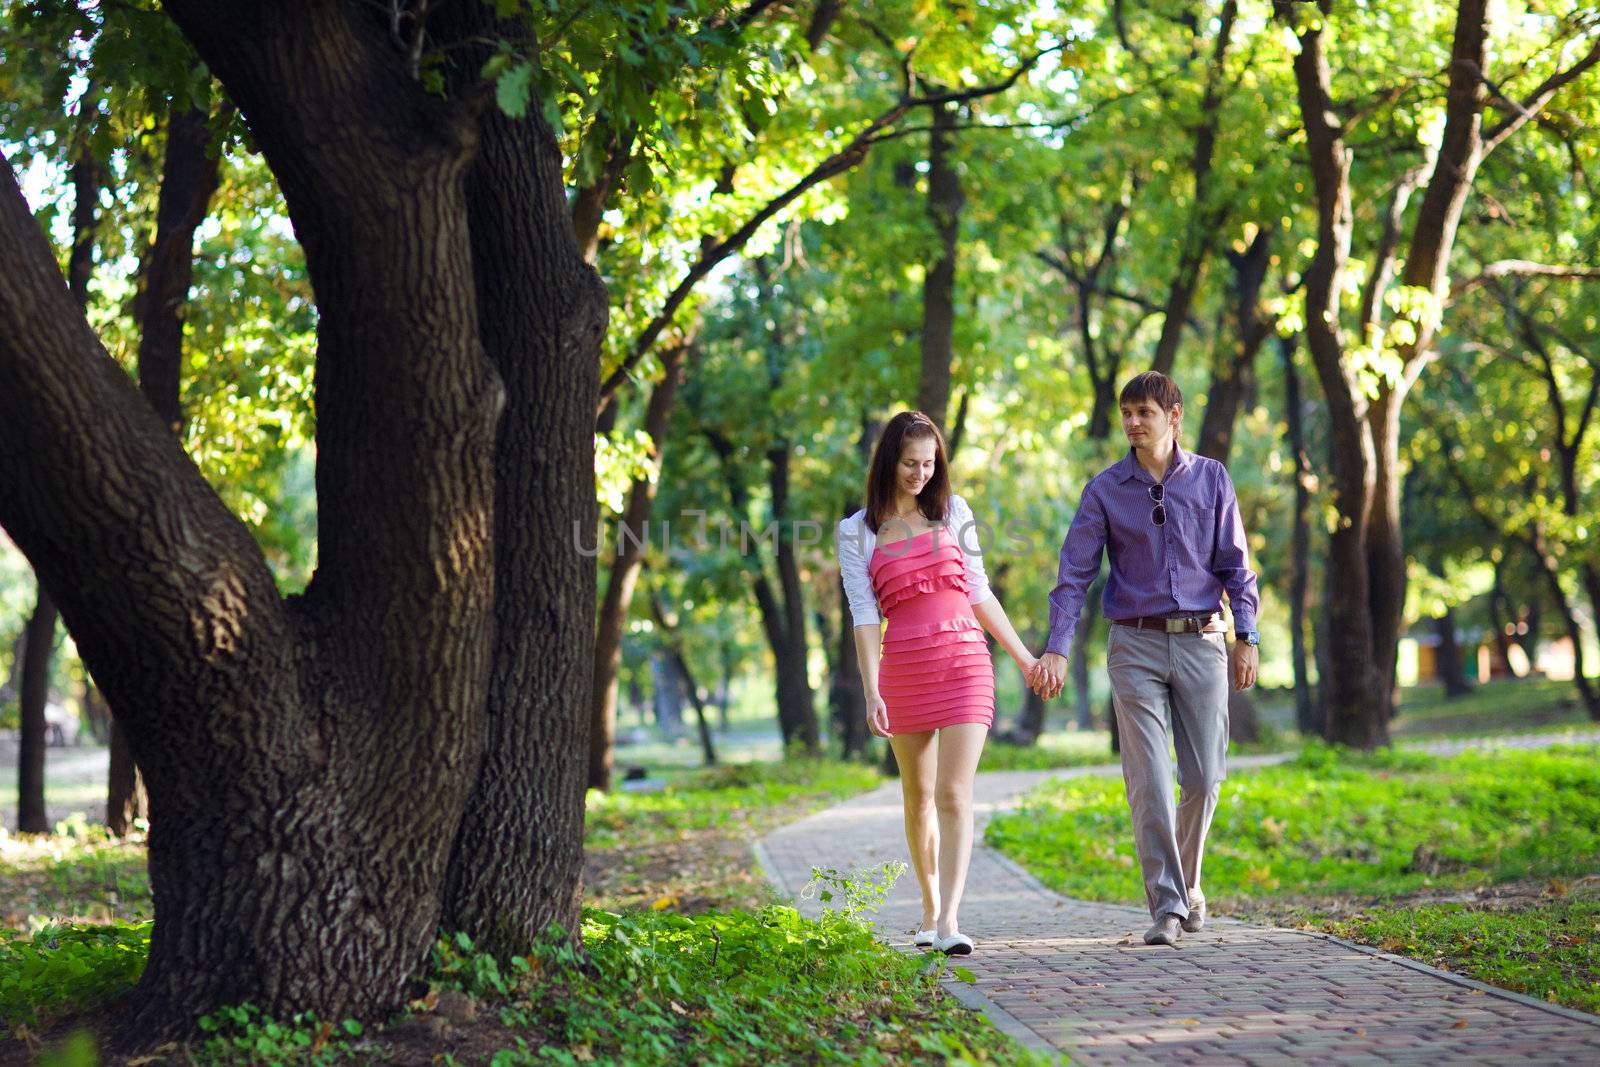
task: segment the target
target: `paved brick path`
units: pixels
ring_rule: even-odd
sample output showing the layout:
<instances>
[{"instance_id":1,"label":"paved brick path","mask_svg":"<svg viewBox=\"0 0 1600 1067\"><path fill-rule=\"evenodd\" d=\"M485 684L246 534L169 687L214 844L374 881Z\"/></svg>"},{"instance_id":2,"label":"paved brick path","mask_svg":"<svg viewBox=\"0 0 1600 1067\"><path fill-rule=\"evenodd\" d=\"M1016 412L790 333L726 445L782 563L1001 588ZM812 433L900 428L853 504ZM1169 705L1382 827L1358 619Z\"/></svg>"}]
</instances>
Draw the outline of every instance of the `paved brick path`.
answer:
<instances>
[{"instance_id":1,"label":"paved brick path","mask_svg":"<svg viewBox=\"0 0 1600 1067\"><path fill-rule=\"evenodd\" d=\"M961 927L978 941L978 952L961 962L977 975L976 987L949 986L1026 1045L1066 1050L1075 1064L1600 1064L1600 1018L1557 1008L1321 935L1212 919L1202 933L1186 935L1177 948L1143 946L1141 937L1150 920L1143 909L1083 902L1059 897L992 849L975 848ZM771 833L757 847L758 856L782 890L798 896L814 867L859 868L906 858L897 782ZM987 816L1049 777L1116 773L1114 766L1067 771L980 774L976 794L980 840ZM891 893L876 920L890 942L906 947L921 904L909 871ZM1282 755L1230 760L1234 770L1281 761ZM1444 753L1469 746L1458 742L1425 746ZM1517 738L1518 748L1552 741ZM801 906L815 913L814 899Z\"/></svg>"}]
</instances>

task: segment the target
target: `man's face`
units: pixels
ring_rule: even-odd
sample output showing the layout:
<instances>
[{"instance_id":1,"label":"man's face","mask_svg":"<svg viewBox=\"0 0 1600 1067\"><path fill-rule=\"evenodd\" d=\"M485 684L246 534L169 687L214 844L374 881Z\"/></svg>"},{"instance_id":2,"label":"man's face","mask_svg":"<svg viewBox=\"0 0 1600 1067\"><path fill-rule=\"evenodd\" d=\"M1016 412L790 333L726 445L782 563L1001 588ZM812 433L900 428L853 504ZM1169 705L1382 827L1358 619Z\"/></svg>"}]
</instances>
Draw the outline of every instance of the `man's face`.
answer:
<instances>
[{"instance_id":1,"label":"man's face","mask_svg":"<svg viewBox=\"0 0 1600 1067\"><path fill-rule=\"evenodd\" d=\"M1152 399L1145 398L1121 405L1122 428L1131 446L1135 448L1154 448L1171 439L1177 422L1182 412L1182 404L1176 405L1169 409L1164 409Z\"/></svg>"}]
</instances>

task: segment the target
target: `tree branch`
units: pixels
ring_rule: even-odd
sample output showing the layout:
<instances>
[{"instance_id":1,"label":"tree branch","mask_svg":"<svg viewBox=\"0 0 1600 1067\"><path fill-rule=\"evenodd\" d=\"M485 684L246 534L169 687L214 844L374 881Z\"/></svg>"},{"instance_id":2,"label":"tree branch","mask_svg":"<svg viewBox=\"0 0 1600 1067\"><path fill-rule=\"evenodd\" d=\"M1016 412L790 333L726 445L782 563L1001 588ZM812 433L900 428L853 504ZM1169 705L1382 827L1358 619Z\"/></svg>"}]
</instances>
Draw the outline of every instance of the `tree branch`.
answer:
<instances>
[{"instance_id":1,"label":"tree branch","mask_svg":"<svg viewBox=\"0 0 1600 1067\"><path fill-rule=\"evenodd\" d=\"M1523 260L1499 260L1486 265L1477 275L1459 282L1452 287L1450 295L1452 301L1472 290L1494 280L1507 277L1532 276L1586 280L1600 279L1600 267L1585 267L1557 264L1544 264Z\"/></svg>"},{"instance_id":2,"label":"tree branch","mask_svg":"<svg viewBox=\"0 0 1600 1067\"><path fill-rule=\"evenodd\" d=\"M69 293L44 233L29 209L8 161L0 154L0 248L7 249L0 277L0 486L0 522L29 559L120 715L144 725L166 718L170 729L199 728L199 723L171 724L169 708L151 706L150 695L185 686L208 693L209 711L233 704L237 662L287 635L288 625L271 573L255 540L201 476L179 441L106 352ZM114 679L103 672L112 663L123 668Z\"/></svg>"},{"instance_id":3,"label":"tree branch","mask_svg":"<svg viewBox=\"0 0 1600 1067\"><path fill-rule=\"evenodd\" d=\"M1587 54L1567 69L1553 74L1519 103L1506 100L1517 110L1486 131L1481 155L1486 157L1506 139L1539 114L1560 89L1586 72L1600 62L1600 38L1597 38Z\"/></svg>"},{"instance_id":4,"label":"tree branch","mask_svg":"<svg viewBox=\"0 0 1600 1067\"><path fill-rule=\"evenodd\" d=\"M905 95L876 117L843 148L826 158L796 183L762 207L729 236L708 245L703 241L701 254L666 299L663 306L639 334L622 362L607 376L601 386L597 411L602 413L640 360L645 356L700 281L728 256L738 252L763 225L814 186L858 165L866 157L879 135L913 108L980 98L1005 92L1044 57L1061 49L1061 44L1036 53L1000 82L957 92L946 92L922 96Z\"/></svg>"}]
</instances>

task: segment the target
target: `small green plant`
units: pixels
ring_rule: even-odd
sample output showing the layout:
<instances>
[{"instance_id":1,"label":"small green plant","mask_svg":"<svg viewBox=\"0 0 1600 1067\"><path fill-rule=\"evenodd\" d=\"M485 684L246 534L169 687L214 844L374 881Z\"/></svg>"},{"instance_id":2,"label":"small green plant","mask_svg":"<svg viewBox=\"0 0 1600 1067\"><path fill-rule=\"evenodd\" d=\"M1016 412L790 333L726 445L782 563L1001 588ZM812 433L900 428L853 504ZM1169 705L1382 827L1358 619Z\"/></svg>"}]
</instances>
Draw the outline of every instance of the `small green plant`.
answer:
<instances>
[{"instance_id":1,"label":"small green plant","mask_svg":"<svg viewBox=\"0 0 1600 1067\"><path fill-rule=\"evenodd\" d=\"M908 868L904 861L892 861L875 868L860 868L845 873L833 868L813 867L811 881L803 888L801 899L817 899L824 907L824 912L835 912L849 920L857 920L864 912L876 913L892 887ZM841 900L842 906L831 907L835 900Z\"/></svg>"},{"instance_id":2,"label":"small green plant","mask_svg":"<svg viewBox=\"0 0 1600 1067\"><path fill-rule=\"evenodd\" d=\"M360 1056L360 1049L351 1043L363 1035L363 1027L357 1020L347 1019L337 1024L319 1021L312 1012L298 1013L285 1021L269 1018L252 1004L224 1007L198 1020L200 1031L213 1036L200 1044L194 1055L195 1062L206 1065L248 1064L252 1065L303 1064L318 1067L336 1064Z\"/></svg>"},{"instance_id":3,"label":"small green plant","mask_svg":"<svg viewBox=\"0 0 1600 1067\"><path fill-rule=\"evenodd\" d=\"M151 923L101 925L45 924L28 938L14 931L0 930L0 1021L10 1028L25 1026L36 1029L60 1015L90 1010L130 990L142 973L148 953Z\"/></svg>"}]
</instances>

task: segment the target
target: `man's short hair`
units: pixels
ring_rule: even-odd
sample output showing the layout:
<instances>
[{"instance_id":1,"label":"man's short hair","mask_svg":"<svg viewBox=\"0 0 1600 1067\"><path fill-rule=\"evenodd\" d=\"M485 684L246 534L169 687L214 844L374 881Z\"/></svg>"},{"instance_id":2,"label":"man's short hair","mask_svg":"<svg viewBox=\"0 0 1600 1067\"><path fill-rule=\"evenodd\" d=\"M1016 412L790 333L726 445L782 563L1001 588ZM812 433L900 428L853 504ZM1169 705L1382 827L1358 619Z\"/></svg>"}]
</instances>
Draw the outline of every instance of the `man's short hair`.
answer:
<instances>
[{"instance_id":1,"label":"man's short hair","mask_svg":"<svg viewBox=\"0 0 1600 1067\"><path fill-rule=\"evenodd\" d=\"M1152 401L1164 410L1168 410L1182 403L1182 394L1176 383L1166 375L1156 371L1147 371L1132 378L1123 386L1119 399L1119 406L1132 404L1147 399Z\"/></svg>"}]
</instances>

